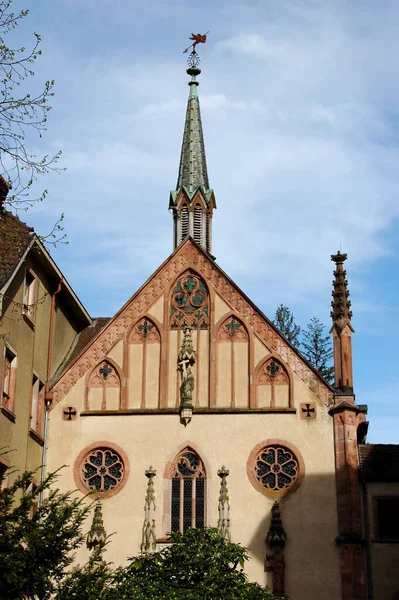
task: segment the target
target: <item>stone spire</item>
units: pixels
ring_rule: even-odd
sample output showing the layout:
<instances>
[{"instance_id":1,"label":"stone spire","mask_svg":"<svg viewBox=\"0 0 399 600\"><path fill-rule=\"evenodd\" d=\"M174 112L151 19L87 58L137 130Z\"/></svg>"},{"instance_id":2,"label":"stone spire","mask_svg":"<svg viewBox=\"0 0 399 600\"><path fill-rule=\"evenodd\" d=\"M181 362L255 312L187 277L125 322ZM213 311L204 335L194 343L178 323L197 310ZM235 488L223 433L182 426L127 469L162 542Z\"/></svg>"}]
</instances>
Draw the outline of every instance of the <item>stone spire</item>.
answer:
<instances>
[{"instance_id":1,"label":"stone spire","mask_svg":"<svg viewBox=\"0 0 399 600\"><path fill-rule=\"evenodd\" d=\"M220 533L227 541L231 541L230 522L230 510L229 497L227 485L227 476L229 475L229 471L223 465L222 468L218 471L218 475L221 479L220 491L219 498L218 509L219 515L217 527Z\"/></svg>"},{"instance_id":2,"label":"stone spire","mask_svg":"<svg viewBox=\"0 0 399 600\"><path fill-rule=\"evenodd\" d=\"M86 539L86 544L89 550L93 550L93 559L97 562L103 562L102 555L107 536L104 526L101 503L99 499L95 506L93 519L91 527Z\"/></svg>"},{"instance_id":3,"label":"stone spire","mask_svg":"<svg viewBox=\"0 0 399 600\"><path fill-rule=\"evenodd\" d=\"M190 89L187 108L176 190L171 192L169 206L173 213L174 223L174 249L187 237L190 236L207 251L211 253L211 222L213 210L216 206L213 190L209 186L199 100L197 88L199 84L196 77L202 72L199 66L199 58L194 49L188 60L189 67L186 73L192 78L189 82Z\"/></svg>"},{"instance_id":4,"label":"stone spire","mask_svg":"<svg viewBox=\"0 0 399 600\"><path fill-rule=\"evenodd\" d=\"M147 489L144 508L145 516L142 531L142 535L141 552L144 553L152 552L156 551L155 514L156 507L155 502L155 495L153 478L156 476L156 472L151 465L148 470L145 471L145 474L148 479Z\"/></svg>"},{"instance_id":5,"label":"stone spire","mask_svg":"<svg viewBox=\"0 0 399 600\"><path fill-rule=\"evenodd\" d=\"M353 393L352 356L351 341L351 337L354 330L351 324L352 311L350 310L351 304L349 297L348 283L346 277L346 271L343 266L343 264L347 258L347 254L342 254L339 250L336 254L331 255L331 259L336 265L334 272L333 289L332 293L333 299L331 303L332 309L331 313L332 321L332 327L330 332L332 333L334 346L334 357L335 387L343 393Z\"/></svg>"}]
</instances>

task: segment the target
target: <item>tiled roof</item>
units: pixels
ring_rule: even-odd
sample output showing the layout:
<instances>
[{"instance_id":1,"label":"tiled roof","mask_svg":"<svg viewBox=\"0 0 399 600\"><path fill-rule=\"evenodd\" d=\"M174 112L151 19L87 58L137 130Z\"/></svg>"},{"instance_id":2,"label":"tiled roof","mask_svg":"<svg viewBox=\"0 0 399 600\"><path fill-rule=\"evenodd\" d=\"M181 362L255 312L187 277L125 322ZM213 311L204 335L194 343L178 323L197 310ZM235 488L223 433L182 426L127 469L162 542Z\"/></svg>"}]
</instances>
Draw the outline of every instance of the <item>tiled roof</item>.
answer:
<instances>
[{"instance_id":1,"label":"tiled roof","mask_svg":"<svg viewBox=\"0 0 399 600\"><path fill-rule=\"evenodd\" d=\"M361 444L359 447L359 452L360 472L363 480L367 482L399 482L399 445L389 444Z\"/></svg>"},{"instance_id":2,"label":"tiled roof","mask_svg":"<svg viewBox=\"0 0 399 600\"><path fill-rule=\"evenodd\" d=\"M29 227L17 217L4 210L0 215L0 288L4 285L12 274L14 269L18 263L27 247L32 239L33 228Z\"/></svg>"},{"instance_id":3,"label":"tiled roof","mask_svg":"<svg viewBox=\"0 0 399 600\"><path fill-rule=\"evenodd\" d=\"M111 317L98 317L93 319L92 324L84 329L77 335L71 348L64 361L57 370L53 378L55 381L68 367L74 360L98 334L105 326L110 321Z\"/></svg>"}]
</instances>

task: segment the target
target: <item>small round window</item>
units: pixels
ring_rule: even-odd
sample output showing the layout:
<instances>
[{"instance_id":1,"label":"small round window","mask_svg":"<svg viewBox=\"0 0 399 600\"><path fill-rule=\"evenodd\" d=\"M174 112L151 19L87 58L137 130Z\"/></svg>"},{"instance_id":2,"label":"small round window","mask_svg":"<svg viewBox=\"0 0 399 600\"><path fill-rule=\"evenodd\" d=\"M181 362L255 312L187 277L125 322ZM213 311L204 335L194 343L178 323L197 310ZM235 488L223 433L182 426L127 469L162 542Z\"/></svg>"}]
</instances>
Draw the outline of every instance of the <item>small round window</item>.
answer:
<instances>
[{"instance_id":1,"label":"small round window","mask_svg":"<svg viewBox=\"0 0 399 600\"><path fill-rule=\"evenodd\" d=\"M123 479L125 470L123 461L120 455L115 451L108 448L97 448L86 455L82 463L81 476L84 484L90 491L99 492L108 492L119 486Z\"/></svg>"},{"instance_id":2,"label":"small round window","mask_svg":"<svg viewBox=\"0 0 399 600\"><path fill-rule=\"evenodd\" d=\"M285 448L276 446L270 446L263 449L257 456L255 464L255 475L260 484L269 490L276 491L284 490L288 488L294 483L298 476L298 463L293 453Z\"/></svg>"},{"instance_id":3,"label":"small round window","mask_svg":"<svg viewBox=\"0 0 399 600\"><path fill-rule=\"evenodd\" d=\"M247 470L248 476L253 486L263 494L272 498L280 497L297 489L302 482L305 472L303 460L298 450L288 443L280 443L280 440L268 440L259 444L251 451L247 464Z\"/></svg>"}]
</instances>

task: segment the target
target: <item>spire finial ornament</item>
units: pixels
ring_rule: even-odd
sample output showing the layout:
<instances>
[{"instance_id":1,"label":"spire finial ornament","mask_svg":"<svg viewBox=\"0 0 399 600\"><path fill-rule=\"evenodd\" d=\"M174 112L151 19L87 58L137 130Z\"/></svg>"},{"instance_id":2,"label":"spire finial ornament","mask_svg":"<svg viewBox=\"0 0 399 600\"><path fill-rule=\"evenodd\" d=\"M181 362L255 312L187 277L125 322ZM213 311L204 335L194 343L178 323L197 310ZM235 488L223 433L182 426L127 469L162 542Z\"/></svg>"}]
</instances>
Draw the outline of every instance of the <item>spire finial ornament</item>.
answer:
<instances>
[{"instance_id":1,"label":"spire finial ornament","mask_svg":"<svg viewBox=\"0 0 399 600\"><path fill-rule=\"evenodd\" d=\"M155 515L156 506L155 501L155 494L153 478L156 476L156 471L151 465L148 470L145 471L145 475L148 479L146 496L144 508L145 516L142 531L142 535L141 552L144 553L153 552L156 550Z\"/></svg>"},{"instance_id":2,"label":"spire finial ornament","mask_svg":"<svg viewBox=\"0 0 399 600\"><path fill-rule=\"evenodd\" d=\"M218 475L221 479L220 491L219 498L218 509L219 515L218 522L217 526L220 533L227 541L231 542L230 519L230 510L229 497L227 485L227 479L229 472L223 464L222 469L218 470Z\"/></svg>"},{"instance_id":3,"label":"spire finial ornament","mask_svg":"<svg viewBox=\"0 0 399 600\"><path fill-rule=\"evenodd\" d=\"M89 550L93 551L93 557L94 561L99 563L104 562L102 556L107 536L104 526L101 501L98 500L95 506L92 524L89 532L86 538L86 544Z\"/></svg>"},{"instance_id":4,"label":"spire finial ornament","mask_svg":"<svg viewBox=\"0 0 399 600\"><path fill-rule=\"evenodd\" d=\"M275 501L272 507L272 514L270 527L266 537L266 544L273 550L273 554L269 555L266 555L265 566L265 570L271 570L273 573L273 594L280 596L284 596L285 563L284 550L286 542L286 534L282 522L280 511L279 502Z\"/></svg>"},{"instance_id":5,"label":"spire finial ornament","mask_svg":"<svg viewBox=\"0 0 399 600\"><path fill-rule=\"evenodd\" d=\"M331 303L332 309L331 313L332 321L332 325L331 332L333 336L334 350L334 359L335 387L343 393L353 394L352 357L351 340L351 336L354 331L351 322L352 315L351 304L349 297L348 282L346 278L346 271L343 266L347 258L347 254L342 254L339 249L336 254L331 255L331 259L335 264L333 287L332 295L333 299Z\"/></svg>"},{"instance_id":6,"label":"spire finial ornament","mask_svg":"<svg viewBox=\"0 0 399 600\"><path fill-rule=\"evenodd\" d=\"M181 348L178 357L178 369L181 374L180 397L180 414L181 422L186 426L191 421L193 410L192 398L195 383L192 368L196 361L196 353L193 346L193 342L191 334L191 328L187 327L185 330Z\"/></svg>"}]
</instances>

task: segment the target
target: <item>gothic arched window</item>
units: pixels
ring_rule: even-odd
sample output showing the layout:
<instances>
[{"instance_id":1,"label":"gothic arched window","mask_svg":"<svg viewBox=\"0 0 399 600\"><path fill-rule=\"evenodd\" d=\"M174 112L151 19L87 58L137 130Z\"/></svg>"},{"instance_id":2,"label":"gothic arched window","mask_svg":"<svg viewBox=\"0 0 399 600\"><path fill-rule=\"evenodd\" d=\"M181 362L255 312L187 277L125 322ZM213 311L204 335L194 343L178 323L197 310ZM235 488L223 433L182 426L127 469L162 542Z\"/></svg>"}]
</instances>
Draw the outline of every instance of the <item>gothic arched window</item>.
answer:
<instances>
[{"instance_id":1,"label":"gothic arched window","mask_svg":"<svg viewBox=\"0 0 399 600\"><path fill-rule=\"evenodd\" d=\"M184 532L189 528L204 528L205 524L205 496L206 492L205 488L206 476L204 467L202 462L198 455L188 447L180 453L176 458L174 462L172 480L171 511L171 531L177 531Z\"/></svg>"},{"instance_id":2,"label":"gothic arched window","mask_svg":"<svg viewBox=\"0 0 399 600\"><path fill-rule=\"evenodd\" d=\"M194 329L208 329L209 325L209 296L207 288L203 280L196 275L190 272L186 273L178 279L172 290L170 309L170 326L174 329L184 329L189 326Z\"/></svg>"}]
</instances>

